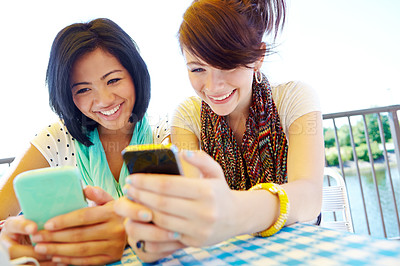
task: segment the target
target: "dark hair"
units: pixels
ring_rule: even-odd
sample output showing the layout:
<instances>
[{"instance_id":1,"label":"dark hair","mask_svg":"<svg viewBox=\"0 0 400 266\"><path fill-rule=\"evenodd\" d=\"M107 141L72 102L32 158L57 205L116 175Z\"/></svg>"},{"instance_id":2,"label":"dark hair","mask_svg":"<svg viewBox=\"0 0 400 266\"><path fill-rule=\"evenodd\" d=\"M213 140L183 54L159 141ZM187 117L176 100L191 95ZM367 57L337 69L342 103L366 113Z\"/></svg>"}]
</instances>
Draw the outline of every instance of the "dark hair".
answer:
<instances>
[{"instance_id":1,"label":"dark hair","mask_svg":"<svg viewBox=\"0 0 400 266\"><path fill-rule=\"evenodd\" d=\"M264 34L274 33L273 40L275 41L277 35L280 29L282 29L285 21L286 7L285 0L194 0L184 14L183 20L178 33L179 41L182 49L186 49L193 54L212 66L222 69L232 69L242 66L246 67L250 64L253 63L270 52L273 45L269 44L264 50L261 46Z\"/></svg>"},{"instance_id":2,"label":"dark hair","mask_svg":"<svg viewBox=\"0 0 400 266\"><path fill-rule=\"evenodd\" d=\"M98 123L82 114L73 102L70 79L73 66L77 59L86 54L100 48L116 57L123 66L130 74L134 83L136 99L129 122L134 123L142 119L148 107L150 99L150 78L147 67L139 53L138 48L136 44L127 33L111 20L103 18L99 18L86 23L76 23L66 27L58 33L52 45L46 76L46 81L49 92L49 102L52 109L64 122L71 135L84 145L89 146L93 144L88 137L88 133L97 127Z\"/></svg>"}]
</instances>

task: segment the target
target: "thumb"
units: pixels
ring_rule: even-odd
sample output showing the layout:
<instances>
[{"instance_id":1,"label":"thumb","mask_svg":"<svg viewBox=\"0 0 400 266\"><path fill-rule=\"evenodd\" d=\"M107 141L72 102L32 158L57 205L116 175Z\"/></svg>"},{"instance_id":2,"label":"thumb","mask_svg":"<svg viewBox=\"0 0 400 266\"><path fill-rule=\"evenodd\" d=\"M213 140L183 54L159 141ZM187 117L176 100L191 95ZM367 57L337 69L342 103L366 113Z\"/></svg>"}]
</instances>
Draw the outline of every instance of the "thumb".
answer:
<instances>
[{"instance_id":1,"label":"thumb","mask_svg":"<svg viewBox=\"0 0 400 266\"><path fill-rule=\"evenodd\" d=\"M182 156L185 161L198 169L203 177L206 178L221 178L225 179L223 171L221 167L218 162L216 162L213 158L203 151L199 150L195 151L189 150L187 150L182 152Z\"/></svg>"},{"instance_id":2,"label":"thumb","mask_svg":"<svg viewBox=\"0 0 400 266\"><path fill-rule=\"evenodd\" d=\"M114 200L114 198L100 187L88 186L84 188L84 193L87 199L94 202L97 205L103 205L110 201Z\"/></svg>"}]
</instances>

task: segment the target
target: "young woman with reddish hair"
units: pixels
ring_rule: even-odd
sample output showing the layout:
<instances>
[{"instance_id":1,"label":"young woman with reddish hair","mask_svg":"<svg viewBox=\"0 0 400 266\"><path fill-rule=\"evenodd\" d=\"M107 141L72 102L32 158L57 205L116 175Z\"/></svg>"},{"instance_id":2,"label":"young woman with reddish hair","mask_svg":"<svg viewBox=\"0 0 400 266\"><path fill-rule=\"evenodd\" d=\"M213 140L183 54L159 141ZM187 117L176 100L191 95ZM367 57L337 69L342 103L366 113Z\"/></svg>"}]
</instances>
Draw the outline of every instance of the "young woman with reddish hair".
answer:
<instances>
[{"instance_id":1,"label":"young woman with reddish hair","mask_svg":"<svg viewBox=\"0 0 400 266\"><path fill-rule=\"evenodd\" d=\"M186 166L185 176L194 176L197 170L202 178L183 178L179 176L145 175L131 175L127 179L126 193L134 202L122 197L115 206L118 213L129 218L125 224L129 242L143 261L153 261L172 253L177 249L188 246L200 247L214 244L240 234L251 233L262 236L268 236L277 232L285 225L312 220L318 216L321 207L324 155L321 113L317 97L312 89L299 82L291 82L274 86L270 85L266 76L260 70L265 56L272 52L275 38L285 21L285 0L199 0L193 2L185 13L179 31L179 40L186 62L190 81L198 97L190 97L178 107L173 118L171 130L172 142L181 149L192 150L181 153ZM148 207L152 212L145 212L144 206Z\"/></svg>"}]
</instances>

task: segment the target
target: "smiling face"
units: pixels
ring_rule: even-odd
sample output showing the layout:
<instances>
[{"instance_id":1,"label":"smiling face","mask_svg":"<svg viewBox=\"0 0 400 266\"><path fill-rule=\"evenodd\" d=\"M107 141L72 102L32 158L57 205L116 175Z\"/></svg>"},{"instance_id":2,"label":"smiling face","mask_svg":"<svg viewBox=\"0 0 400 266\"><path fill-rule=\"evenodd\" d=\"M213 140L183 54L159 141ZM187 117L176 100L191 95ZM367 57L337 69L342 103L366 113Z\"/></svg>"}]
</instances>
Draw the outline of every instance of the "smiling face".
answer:
<instances>
[{"instance_id":1,"label":"smiling face","mask_svg":"<svg viewBox=\"0 0 400 266\"><path fill-rule=\"evenodd\" d=\"M97 49L82 56L75 62L72 71L71 80L71 84L73 100L78 109L86 116L99 123L100 127L112 131L124 129L134 126L128 121L133 109L135 102L135 89L133 81L128 71L122 65L116 57L98 47Z\"/></svg>"},{"instance_id":2,"label":"smiling face","mask_svg":"<svg viewBox=\"0 0 400 266\"><path fill-rule=\"evenodd\" d=\"M195 91L201 99L207 103L215 113L221 116L227 116L235 114L243 116L247 116L251 104L252 96L252 86L254 69L260 64L257 62L247 67L240 67L230 70L222 70L211 66L184 49L183 51L184 57L185 57L190 81Z\"/></svg>"}]
</instances>

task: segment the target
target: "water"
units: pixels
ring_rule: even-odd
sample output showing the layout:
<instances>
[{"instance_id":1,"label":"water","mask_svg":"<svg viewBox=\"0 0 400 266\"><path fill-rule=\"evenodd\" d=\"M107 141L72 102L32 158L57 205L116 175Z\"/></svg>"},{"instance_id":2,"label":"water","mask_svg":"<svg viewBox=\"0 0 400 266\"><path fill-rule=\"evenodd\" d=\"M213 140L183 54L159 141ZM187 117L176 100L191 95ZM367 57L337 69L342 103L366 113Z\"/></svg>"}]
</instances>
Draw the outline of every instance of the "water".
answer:
<instances>
[{"instance_id":1,"label":"water","mask_svg":"<svg viewBox=\"0 0 400 266\"><path fill-rule=\"evenodd\" d=\"M355 171L345 171L345 180L350 204L350 208L352 216L354 231L358 234L368 234L368 230L366 216L367 214L370 230L372 236L380 237L384 237L384 229L382 225L382 217L380 211L378 199L378 194L375 188L371 167L361 170L361 183L364 193L366 212L363 207L362 198L359 179ZM376 172L376 178L378 186L379 196L381 202L383 217L385 224L386 233L388 238L400 236L399 226L397 222L394 200L390 182L389 174L384 167L377 167ZM398 209L400 206L400 180L397 166L392 166L390 169L397 206Z\"/></svg>"}]
</instances>

